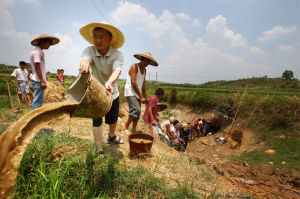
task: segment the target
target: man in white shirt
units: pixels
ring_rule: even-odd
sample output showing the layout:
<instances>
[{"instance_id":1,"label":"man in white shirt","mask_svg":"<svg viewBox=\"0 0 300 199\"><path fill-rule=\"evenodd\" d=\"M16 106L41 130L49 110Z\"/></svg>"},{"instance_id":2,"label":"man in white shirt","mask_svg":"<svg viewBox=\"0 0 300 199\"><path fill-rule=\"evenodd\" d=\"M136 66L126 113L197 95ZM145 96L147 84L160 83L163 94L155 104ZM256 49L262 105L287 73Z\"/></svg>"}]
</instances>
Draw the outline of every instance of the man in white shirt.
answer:
<instances>
[{"instance_id":1,"label":"man in white shirt","mask_svg":"<svg viewBox=\"0 0 300 199\"><path fill-rule=\"evenodd\" d=\"M32 39L31 45L36 46L31 52L30 57L32 73L30 77L31 78L31 82L34 90L34 93L32 105L32 110L38 108L43 105L44 97L44 91L47 87L46 84L46 75L45 60L45 56L43 50L47 50L52 45L59 43L59 39L53 36L43 34L38 37L33 40Z\"/></svg>"},{"instance_id":2,"label":"man in white shirt","mask_svg":"<svg viewBox=\"0 0 300 199\"><path fill-rule=\"evenodd\" d=\"M107 90L112 94L113 98L113 102L110 110L105 117L105 123L109 125L109 129L108 142L110 143L121 144L125 143L115 134L115 131L117 124L119 109L119 93L118 88L117 81L121 72L124 60L123 55L118 49L123 45L124 41L124 37L121 31L113 26L106 23L92 23L85 26L80 29L80 33L92 46L87 47L83 52L79 70L80 73L89 73L92 68L92 73ZM94 139L96 143L97 151L101 156L105 152L102 149L102 118L93 118L93 131Z\"/></svg>"},{"instance_id":3,"label":"man in white shirt","mask_svg":"<svg viewBox=\"0 0 300 199\"><path fill-rule=\"evenodd\" d=\"M160 135L164 138L165 138L169 146L173 146L175 144L174 142L175 136L174 131L175 133L175 126L173 125L175 121L175 117L171 116L173 117L171 117L167 120L161 123L161 127L163 131L160 131Z\"/></svg>"},{"instance_id":4,"label":"man in white shirt","mask_svg":"<svg viewBox=\"0 0 300 199\"><path fill-rule=\"evenodd\" d=\"M29 74L25 67L26 67L26 62L22 61L20 61L19 64L19 68L15 69L11 75L12 79L13 80L15 81L16 79L18 86L18 96L21 102L22 100L23 102L23 96L24 96L27 102L28 105L29 103L30 105L31 101L29 93L29 89L28 74Z\"/></svg>"}]
</instances>

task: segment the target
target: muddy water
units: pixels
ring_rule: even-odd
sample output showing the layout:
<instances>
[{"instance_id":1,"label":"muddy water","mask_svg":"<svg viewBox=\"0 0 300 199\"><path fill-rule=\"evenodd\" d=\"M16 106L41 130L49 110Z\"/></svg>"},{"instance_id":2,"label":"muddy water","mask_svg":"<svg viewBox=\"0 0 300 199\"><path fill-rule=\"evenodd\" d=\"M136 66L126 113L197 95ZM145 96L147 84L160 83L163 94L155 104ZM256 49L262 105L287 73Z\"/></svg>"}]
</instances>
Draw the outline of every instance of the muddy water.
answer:
<instances>
[{"instance_id":1,"label":"muddy water","mask_svg":"<svg viewBox=\"0 0 300 199\"><path fill-rule=\"evenodd\" d=\"M30 112L17 121L9 127L6 130L0 137L0 198L13 198L14 194L13 188L15 185L15 181L18 173L18 169L20 165L22 158L28 146L41 128L59 116L63 114L71 114L75 109L78 105L78 103L70 102L59 102L57 103L46 104L41 107Z\"/></svg>"},{"instance_id":2,"label":"muddy water","mask_svg":"<svg viewBox=\"0 0 300 199\"><path fill-rule=\"evenodd\" d=\"M151 140L136 138L130 140L136 143L143 143L147 144L153 142Z\"/></svg>"}]
</instances>

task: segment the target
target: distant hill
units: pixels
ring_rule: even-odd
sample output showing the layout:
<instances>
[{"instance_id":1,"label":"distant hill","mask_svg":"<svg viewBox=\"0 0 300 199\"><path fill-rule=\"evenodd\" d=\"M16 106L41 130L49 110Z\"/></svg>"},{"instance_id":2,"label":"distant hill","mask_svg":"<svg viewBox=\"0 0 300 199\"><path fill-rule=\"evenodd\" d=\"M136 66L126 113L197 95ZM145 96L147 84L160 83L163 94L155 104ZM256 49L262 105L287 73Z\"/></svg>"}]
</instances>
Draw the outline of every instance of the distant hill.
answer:
<instances>
[{"instance_id":1,"label":"distant hill","mask_svg":"<svg viewBox=\"0 0 300 199\"><path fill-rule=\"evenodd\" d=\"M235 80L225 81L218 81L205 83L201 85L199 86L201 87L210 88L214 88L235 89L233 88L240 89L253 89L274 90L299 90L300 92L300 81L296 79L290 80L284 80L280 78L274 78L258 77L254 77L252 78Z\"/></svg>"},{"instance_id":2,"label":"distant hill","mask_svg":"<svg viewBox=\"0 0 300 199\"><path fill-rule=\"evenodd\" d=\"M295 91L300 92L300 81L296 79L290 80L284 80L280 78L255 77L246 79L230 80L224 80L208 82L207 83L195 85L196 84L173 84L161 82L158 83L158 85L165 86L186 87L187 88L207 88L228 89L254 89L256 90L261 89L266 90L287 91Z\"/></svg>"}]
</instances>

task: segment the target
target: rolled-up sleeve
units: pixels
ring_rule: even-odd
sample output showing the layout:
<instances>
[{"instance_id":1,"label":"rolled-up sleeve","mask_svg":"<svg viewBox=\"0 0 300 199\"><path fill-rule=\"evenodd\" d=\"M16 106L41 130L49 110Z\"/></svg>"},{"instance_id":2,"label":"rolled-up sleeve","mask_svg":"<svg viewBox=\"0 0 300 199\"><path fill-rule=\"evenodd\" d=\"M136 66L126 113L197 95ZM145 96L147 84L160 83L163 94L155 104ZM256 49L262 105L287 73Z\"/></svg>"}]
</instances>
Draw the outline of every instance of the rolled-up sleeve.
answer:
<instances>
[{"instance_id":1,"label":"rolled-up sleeve","mask_svg":"<svg viewBox=\"0 0 300 199\"><path fill-rule=\"evenodd\" d=\"M113 63L112 71L113 70L117 70L117 69L121 71L122 69L123 64L124 62L124 58L122 53L120 52L119 51Z\"/></svg>"},{"instance_id":2,"label":"rolled-up sleeve","mask_svg":"<svg viewBox=\"0 0 300 199\"><path fill-rule=\"evenodd\" d=\"M41 63L41 57L42 57L40 52L36 50L32 52L32 55L33 63Z\"/></svg>"},{"instance_id":3,"label":"rolled-up sleeve","mask_svg":"<svg viewBox=\"0 0 300 199\"><path fill-rule=\"evenodd\" d=\"M86 58L91 64L92 60L92 54L91 49L92 48L89 47L85 48L81 56L81 58Z\"/></svg>"},{"instance_id":4,"label":"rolled-up sleeve","mask_svg":"<svg viewBox=\"0 0 300 199\"><path fill-rule=\"evenodd\" d=\"M16 77L16 68L11 75L12 77Z\"/></svg>"}]
</instances>

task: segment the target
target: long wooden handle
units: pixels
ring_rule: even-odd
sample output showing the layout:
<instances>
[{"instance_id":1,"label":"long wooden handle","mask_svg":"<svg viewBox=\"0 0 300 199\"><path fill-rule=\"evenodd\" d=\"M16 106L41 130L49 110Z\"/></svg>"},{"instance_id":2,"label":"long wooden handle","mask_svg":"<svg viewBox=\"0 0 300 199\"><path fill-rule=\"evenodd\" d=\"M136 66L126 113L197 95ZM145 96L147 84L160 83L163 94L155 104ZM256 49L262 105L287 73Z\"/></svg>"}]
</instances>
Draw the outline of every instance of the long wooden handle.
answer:
<instances>
[{"instance_id":1,"label":"long wooden handle","mask_svg":"<svg viewBox=\"0 0 300 199\"><path fill-rule=\"evenodd\" d=\"M11 95L10 90L9 83L7 80L8 97L9 101L9 107L10 109L14 109Z\"/></svg>"}]
</instances>

